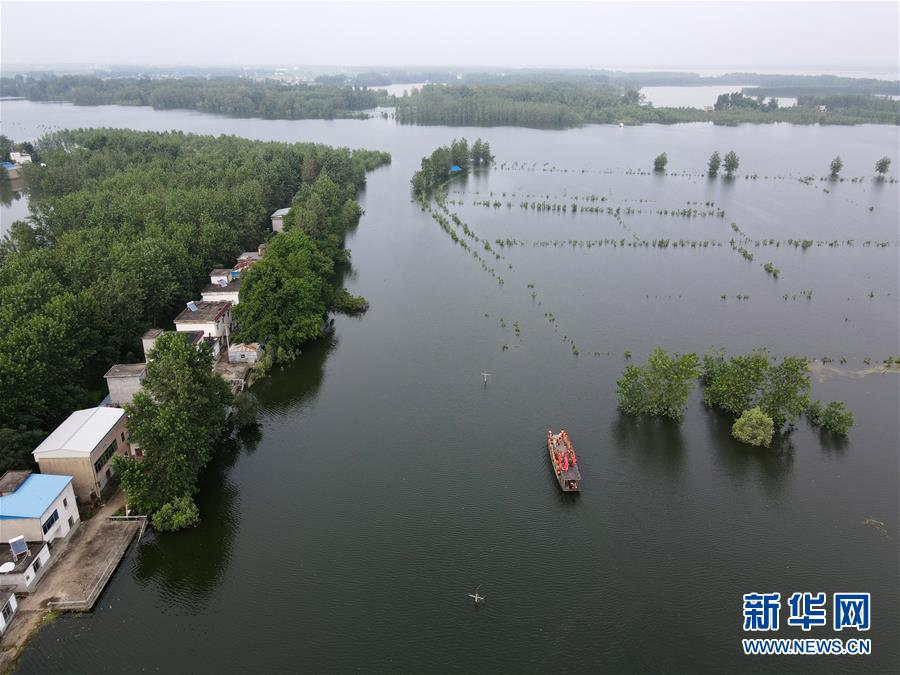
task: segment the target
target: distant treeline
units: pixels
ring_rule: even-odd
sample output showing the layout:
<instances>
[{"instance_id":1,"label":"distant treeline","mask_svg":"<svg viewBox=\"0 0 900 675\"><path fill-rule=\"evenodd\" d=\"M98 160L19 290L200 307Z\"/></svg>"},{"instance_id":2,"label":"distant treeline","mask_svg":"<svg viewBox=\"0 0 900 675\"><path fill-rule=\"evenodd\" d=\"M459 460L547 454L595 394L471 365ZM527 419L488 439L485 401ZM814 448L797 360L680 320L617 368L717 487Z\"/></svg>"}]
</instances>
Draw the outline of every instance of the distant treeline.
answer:
<instances>
[{"instance_id":1,"label":"distant treeline","mask_svg":"<svg viewBox=\"0 0 900 675\"><path fill-rule=\"evenodd\" d=\"M751 98L738 96L747 105L728 105L711 112L690 108L658 108L641 103L637 90L621 91L617 88L595 84L564 82L531 83L504 85L429 85L410 95L396 99L396 119L403 124L465 126L521 126L539 128L570 128L586 123L667 123L710 121L721 124L787 122L802 124L845 124L868 123L900 124L900 103L875 96L853 95L803 98L798 107L760 106ZM820 111L817 105L827 105L827 111Z\"/></svg>"},{"instance_id":2,"label":"distant treeline","mask_svg":"<svg viewBox=\"0 0 900 675\"><path fill-rule=\"evenodd\" d=\"M0 469L30 466L30 451L74 409L98 404L106 388L102 376L113 363L142 360L140 337L150 326L164 327L209 282L208 269L230 266L241 251L254 250L270 231L270 213L289 204L304 206L320 219L321 231L302 230L283 235L309 254L290 269L314 259L320 263L302 281L290 279L257 294L254 288L278 262L278 245L272 262L250 272L239 306L248 318L241 331L253 332L269 306L285 294L296 298L293 305L275 306L280 327L314 324L317 330L334 292L327 275L339 254L341 231L359 215L354 199L368 169L390 160L388 155L309 144L289 144L184 134L99 129L57 132L41 139L35 147L47 167L34 163L25 168L32 218L13 223L8 238L0 244ZM274 331L253 338L272 336L279 344L296 345L292 340L310 335L295 331L288 339ZM297 307L315 316L294 316ZM245 310L244 291L250 290Z\"/></svg>"},{"instance_id":3,"label":"distant treeline","mask_svg":"<svg viewBox=\"0 0 900 675\"><path fill-rule=\"evenodd\" d=\"M0 78L0 95L20 97L40 101L67 101L77 105L101 105L108 104L150 106L157 109L188 109L237 117L258 117L274 119L322 119L367 117L363 111L387 103L388 97L384 91L348 86L312 85L291 85L270 81L257 81L236 77L165 79L133 78L102 79L88 76L50 76L38 78Z\"/></svg>"},{"instance_id":4,"label":"distant treeline","mask_svg":"<svg viewBox=\"0 0 900 675\"><path fill-rule=\"evenodd\" d=\"M126 105L147 105L163 109L183 108L238 117L258 117L278 119L300 119L348 117L366 118L364 110L377 106L396 107L395 119L402 124L465 126L511 126L564 129L588 123L661 124L708 121L721 124L787 122L798 124L900 124L900 102L868 94L800 95L798 107L780 107L771 103L758 105L756 90L728 95L729 104L710 112L694 108L655 107L643 101L638 89L623 87L625 81L599 75L574 75L563 81L549 80L543 71L533 81L494 74L493 79L515 79L507 84L435 84L401 97L389 97L384 91L355 86L331 84L303 85L235 78L142 79L138 78L103 79L92 77L3 78L0 82L0 94L38 100L67 100L79 105L119 104ZM359 76L378 80L377 74L363 73ZM334 76L336 82L345 76Z\"/></svg>"}]
</instances>

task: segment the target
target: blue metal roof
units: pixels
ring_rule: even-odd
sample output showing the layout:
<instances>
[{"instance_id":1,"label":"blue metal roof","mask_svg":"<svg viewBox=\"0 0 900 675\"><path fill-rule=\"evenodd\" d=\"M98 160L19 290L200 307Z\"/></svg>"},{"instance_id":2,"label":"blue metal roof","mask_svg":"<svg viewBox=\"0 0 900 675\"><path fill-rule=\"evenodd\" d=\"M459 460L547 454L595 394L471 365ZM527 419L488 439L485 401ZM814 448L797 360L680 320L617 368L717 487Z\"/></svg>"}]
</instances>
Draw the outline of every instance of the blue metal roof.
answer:
<instances>
[{"instance_id":1,"label":"blue metal roof","mask_svg":"<svg viewBox=\"0 0 900 675\"><path fill-rule=\"evenodd\" d=\"M72 480L72 476L39 474L32 474L11 494L0 496L0 519L29 518L39 518L57 498L63 490Z\"/></svg>"},{"instance_id":2,"label":"blue metal roof","mask_svg":"<svg viewBox=\"0 0 900 675\"><path fill-rule=\"evenodd\" d=\"M462 171L461 167L457 165L453 165L451 168L451 172L456 173L456 172L460 172Z\"/></svg>"},{"instance_id":3,"label":"blue metal roof","mask_svg":"<svg viewBox=\"0 0 900 675\"><path fill-rule=\"evenodd\" d=\"M11 162L7 161L5 161L0 164L3 168L8 170L11 169L15 168L15 164Z\"/></svg>"}]
</instances>

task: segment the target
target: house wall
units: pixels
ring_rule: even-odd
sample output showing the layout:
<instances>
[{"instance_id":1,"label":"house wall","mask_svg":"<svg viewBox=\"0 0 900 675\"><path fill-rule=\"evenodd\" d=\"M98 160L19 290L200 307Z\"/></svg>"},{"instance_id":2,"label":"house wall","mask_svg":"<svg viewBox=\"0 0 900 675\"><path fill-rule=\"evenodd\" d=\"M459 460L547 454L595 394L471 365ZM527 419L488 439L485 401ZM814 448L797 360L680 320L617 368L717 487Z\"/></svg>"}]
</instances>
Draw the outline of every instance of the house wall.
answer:
<instances>
[{"instance_id":1,"label":"house wall","mask_svg":"<svg viewBox=\"0 0 900 675\"><path fill-rule=\"evenodd\" d=\"M14 616L17 609L17 603L14 593L9 598L6 603L10 608L12 610L12 614L10 616L9 621L3 618L3 614L0 610L0 635L2 635L11 621ZM0 608L1 611L4 608Z\"/></svg>"},{"instance_id":2,"label":"house wall","mask_svg":"<svg viewBox=\"0 0 900 675\"><path fill-rule=\"evenodd\" d=\"M126 456L130 454L125 418L124 414L117 424L105 435L103 439L91 452L89 456L76 456L63 458L41 457L37 458L41 473L57 475L73 475L74 494L83 502L91 502L93 494L102 491L109 479L106 475L106 470L110 469L110 476L114 473L109 461L101 467L99 473L94 472L94 462L100 458L111 443L115 441L116 447L115 453Z\"/></svg>"},{"instance_id":3,"label":"house wall","mask_svg":"<svg viewBox=\"0 0 900 675\"><path fill-rule=\"evenodd\" d=\"M10 540L19 536L23 536L28 541L39 541L43 540L43 535L40 518L5 518L0 520L0 545L5 545Z\"/></svg>"},{"instance_id":4,"label":"house wall","mask_svg":"<svg viewBox=\"0 0 900 675\"><path fill-rule=\"evenodd\" d=\"M122 407L127 403L131 403L135 394L141 389L143 377L134 376L136 377L114 377L106 378L111 399L112 406Z\"/></svg>"},{"instance_id":5,"label":"house wall","mask_svg":"<svg viewBox=\"0 0 900 675\"><path fill-rule=\"evenodd\" d=\"M206 292L202 293L202 300L211 302L228 301L235 305L238 304L239 298L239 290L223 292Z\"/></svg>"},{"instance_id":6,"label":"house wall","mask_svg":"<svg viewBox=\"0 0 900 675\"><path fill-rule=\"evenodd\" d=\"M256 363L258 359L259 353L258 351L233 351L229 350L229 362L234 363Z\"/></svg>"},{"instance_id":7,"label":"house wall","mask_svg":"<svg viewBox=\"0 0 900 675\"><path fill-rule=\"evenodd\" d=\"M273 232L282 232L284 229L283 216L279 216L277 217L272 217L272 228Z\"/></svg>"}]
</instances>

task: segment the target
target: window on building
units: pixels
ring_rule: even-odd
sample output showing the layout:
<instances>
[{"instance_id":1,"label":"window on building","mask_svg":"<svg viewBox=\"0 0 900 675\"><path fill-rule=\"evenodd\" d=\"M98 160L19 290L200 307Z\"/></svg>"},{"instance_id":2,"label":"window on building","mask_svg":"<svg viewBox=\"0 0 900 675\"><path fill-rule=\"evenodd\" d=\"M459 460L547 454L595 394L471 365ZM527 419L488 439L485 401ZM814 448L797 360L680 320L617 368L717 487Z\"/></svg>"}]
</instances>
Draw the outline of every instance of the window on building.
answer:
<instances>
[{"instance_id":1,"label":"window on building","mask_svg":"<svg viewBox=\"0 0 900 675\"><path fill-rule=\"evenodd\" d=\"M115 453L117 448L117 442L115 439L95 462L94 465L95 473L100 473L102 468L104 467Z\"/></svg>"},{"instance_id":2,"label":"window on building","mask_svg":"<svg viewBox=\"0 0 900 675\"><path fill-rule=\"evenodd\" d=\"M68 502L66 497L64 497L63 500L63 505L66 509L68 506Z\"/></svg>"},{"instance_id":3,"label":"window on building","mask_svg":"<svg viewBox=\"0 0 900 675\"><path fill-rule=\"evenodd\" d=\"M124 430L121 434L121 438L122 442L125 442L126 438L125 439L125 434Z\"/></svg>"},{"instance_id":4,"label":"window on building","mask_svg":"<svg viewBox=\"0 0 900 675\"><path fill-rule=\"evenodd\" d=\"M32 568L33 572L36 574L42 565L41 561L39 558L35 558Z\"/></svg>"},{"instance_id":5,"label":"window on building","mask_svg":"<svg viewBox=\"0 0 900 675\"><path fill-rule=\"evenodd\" d=\"M54 510L54 511L42 525L42 530L44 534L47 534L48 532L59 519L58 510Z\"/></svg>"},{"instance_id":6,"label":"window on building","mask_svg":"<svg viewBox=\"0 0 900 675\"><path fill-rule=\"evenodd\" d=\"M4 622L8 624L13 613L13 609L9 600L2 609L2 614Z\"/></svg>"},{"instance_id":7,"label":"window on building","mask_svg":"<svg viewBox=\"0 0 900 675\"><path fill-rule=\"evenodd\" d=\"M74 519L71 515L68 519L68 523L70 530L74 525Z\"/></svg>"}]
</instances>

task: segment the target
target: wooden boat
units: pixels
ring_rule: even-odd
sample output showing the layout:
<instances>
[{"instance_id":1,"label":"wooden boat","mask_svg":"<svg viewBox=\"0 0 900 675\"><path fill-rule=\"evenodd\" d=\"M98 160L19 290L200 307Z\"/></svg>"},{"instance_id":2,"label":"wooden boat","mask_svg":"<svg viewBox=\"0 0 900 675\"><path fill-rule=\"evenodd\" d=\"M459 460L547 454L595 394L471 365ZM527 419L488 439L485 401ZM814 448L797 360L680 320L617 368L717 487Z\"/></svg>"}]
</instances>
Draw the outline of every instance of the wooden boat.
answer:
<instances>
[{"instance_id":1,"label":"wooden boat","mask_svg":"<svg viewBox=\"0 0 900 675\"><path fill-rule=\"evenodd\" d=\"M580 492L581 477L573 445L565 430L561 430L558 434L554 434L549 430L547 442L551 464L557 478L560 488L565 492Z\"/></svg>"}]
</instances>

